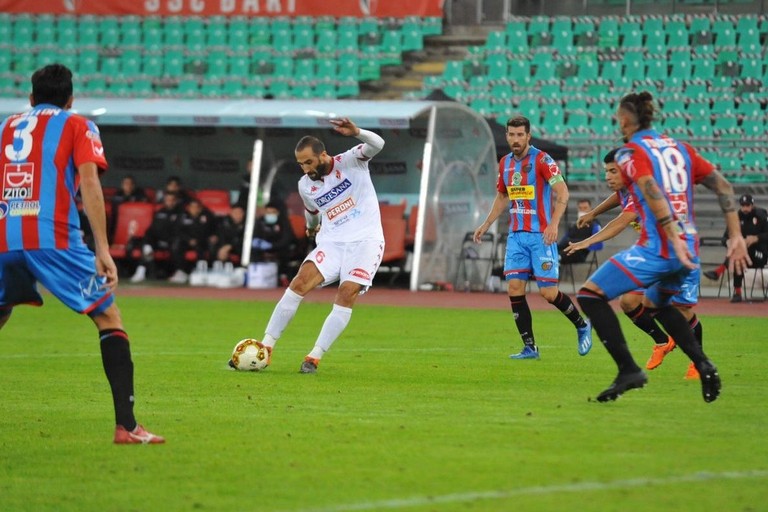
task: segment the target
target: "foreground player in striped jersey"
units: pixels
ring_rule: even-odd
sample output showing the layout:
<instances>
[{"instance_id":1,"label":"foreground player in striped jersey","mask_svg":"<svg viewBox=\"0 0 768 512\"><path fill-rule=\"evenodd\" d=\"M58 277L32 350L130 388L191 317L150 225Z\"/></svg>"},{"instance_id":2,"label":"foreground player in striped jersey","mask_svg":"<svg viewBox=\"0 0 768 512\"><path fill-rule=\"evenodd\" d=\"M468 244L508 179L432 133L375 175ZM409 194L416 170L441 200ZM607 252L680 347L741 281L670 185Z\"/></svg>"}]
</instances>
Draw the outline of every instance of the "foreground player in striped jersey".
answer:
<instances>
[{"instance_id":1,"label":"foreground player in striped jersey","mask_svg":"<svg viewBox=\"0 0 768 512\"><path fill-rule=\"evenodd\" d=\"M36 287L37 281L72 310L89 316L98 329L103 366L112 391L116 422L114 442L118 444L163 443L164 439L149 432L136 422L133 411L134 399L133 365L128 340L113 294L118 282L116 266L109 252L104 201L99 174L108 167L96 124L83 117L69 113L73 100L72 72L64 66L52 64L35 71L32 77L31 111L10 116L0 124L0 169L2 176L0 203L0 328L9 320L14 306L21 304L43 305ZM93 234L96 255L88 249L82 239L78 213L74 199L79 187Z\"/></svg>"},{"instance_id":2,"label":"foreground player in striped jersey","mask_svg":"<svg viewBox=\"0 0 768 512\"><path fill-rule=\"evenodd\" d=\"M522 352L509 356L514 359L539 359L539 352L533 334L531 312L525 296L526 284L531 273L535 278L542 296L561 311L577 328L579 355L586 355L592 347L591 324L583 318L570 298L559 290L558 224L566 208L569 196L566 184L555 161L546 153L530 145L530 121L522 115L509 119L506 125L506 137L512 151L500 161L496 196L486 219L474 232L474 243L480 243L482 237L508 206L510 214L510 223L505 256L504 275L508 282L508 293L517 328L522 338L524 345Z\"/></svg>"},{"instance_id":3,"label":"foreground player in striped jersey","mask_svg":"<svg viewBox=\"0 0 768 512\"><path fill-rule=\"evenodd\" d=\"M693 217L693 187L699 182L716 193L728 227L728 254L733 268L742 271L749 263L745 241L741 236L732 185L689 145L663 135L652 128L656 110L652 95L647 92L627 94L621 99L617 112L618 125L627 144L617 152L616 159L640 217L642 229L640 239L630 248L619 252L598 268L580 290L577 297L583 311L592 321L596 332L618 367L618 374L610 386L596 397L602 402L615 400L628 390L643 387L648 379L634 360L628 348L617 317L609 303L613 298L639 287L646 288L644 305L653 311L657 320L693 362L700 375L703 399L709 403L719 396L721 385L718 371L697 343L686 319L671 303L671 297L683 291L687 276L700 266L697 251L698 237Z\"/></svg>"}]
</instances>

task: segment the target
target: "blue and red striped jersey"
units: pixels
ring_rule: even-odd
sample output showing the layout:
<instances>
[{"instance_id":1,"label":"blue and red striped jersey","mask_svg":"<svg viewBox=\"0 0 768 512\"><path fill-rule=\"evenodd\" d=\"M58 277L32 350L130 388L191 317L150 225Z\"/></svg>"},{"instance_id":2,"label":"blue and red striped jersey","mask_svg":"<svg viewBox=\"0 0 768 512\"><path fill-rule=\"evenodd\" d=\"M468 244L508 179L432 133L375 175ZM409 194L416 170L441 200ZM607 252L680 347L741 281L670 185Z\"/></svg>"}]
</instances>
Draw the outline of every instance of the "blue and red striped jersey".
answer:
<instances>
[{"instance_id":1,"label":"blue and red striped jersey","mask_svg":"<svg viewBox=\"0 0 768 512\"><path fill-rule=\"evenodd\" d=\"M41 104L27 112L10 116L0 124L0 167L2 174L0 189L0 253L14 250L65 249L80 242L82 237L75 198L79 185L78 166L92 161L102 170L108 168L97 126L85 118L49 104Z\"/></svg>"},{"instance_id":2,"label":"blue and red striped jersey","mask_svg":"<svg viewBox=\"0 0 768 512\"><path fill-rule=\"evenodd\" d=\"M507 195L511 202L510 207L510 231L543 232L550 222L553 208L551 185L562 178L561 174L556 162L546 153L531 145L527 154L518 161L511 152L499 161L499 176L497 184L497 191Z\"/></svg>"},{"instance_id":3,"label":"blue and red striped jersey","mask_svg":"<svg viewBox=\"0 0 768 512\"><path fill-rule=\"evenodd\" d=\"M638 244L658 250L662 256L668 257L672 251L666 233L656 220L636 183L641 176L652 176L664 194L670 211L680 227L681 235L696 241L698 235L694 220L694 200L693 193L694 185L700 182L714 170L713 165L697 153L690 145L660 134L653 129L636 132L625 146L616 153L616 161L621 169L623 179L632 198L641 223L642 229Z\"/></svg>"}]
</instances>

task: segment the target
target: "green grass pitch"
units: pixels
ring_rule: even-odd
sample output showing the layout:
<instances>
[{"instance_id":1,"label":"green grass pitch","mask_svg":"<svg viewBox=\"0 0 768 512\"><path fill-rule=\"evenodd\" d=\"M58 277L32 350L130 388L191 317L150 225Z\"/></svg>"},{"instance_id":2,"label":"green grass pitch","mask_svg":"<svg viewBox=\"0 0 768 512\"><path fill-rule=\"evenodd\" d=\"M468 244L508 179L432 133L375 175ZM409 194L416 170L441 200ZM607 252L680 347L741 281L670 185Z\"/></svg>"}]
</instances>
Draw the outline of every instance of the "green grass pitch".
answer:
<instances>
[{"instance_id":1,"label":"green grass pitch","mask_svg":"<svg viewBox=\"0 0 768 512\"><path fill-rule=\"evenodd\" d=\"M0 336L0 508L4 511L245 511L320 512L385 510L412 511L679 511L688 510L755 511L768 507L768 382L766 378L766 318L703 317L706 351L719 366L724 386L722 396L712 404L702 402L699 383L683 380L688 360L677 349L652 373L646 389L631 391L615 403L597 404L593 397L611 382L616 368L598 341L588 357L577 356L575 329L556 311L534 311L534 327L542 354L541 361L511 361L507 356L521 347L510 312L357 305L347 330L325 357L316 376L297 373L302 357L308 352L331 305L304 303L275 350L272 367L258 374L228 371L226 361L238 339L261 336L274 304L259 302L121 298L119 302L131 341L136 370L137 419L168 440L163 446L114 446L112 406L93 325L47 296L44 308L18 307ZM650 339L622 320L637 361L644 363L650 352Z\"/></svg>"}]
</instances>

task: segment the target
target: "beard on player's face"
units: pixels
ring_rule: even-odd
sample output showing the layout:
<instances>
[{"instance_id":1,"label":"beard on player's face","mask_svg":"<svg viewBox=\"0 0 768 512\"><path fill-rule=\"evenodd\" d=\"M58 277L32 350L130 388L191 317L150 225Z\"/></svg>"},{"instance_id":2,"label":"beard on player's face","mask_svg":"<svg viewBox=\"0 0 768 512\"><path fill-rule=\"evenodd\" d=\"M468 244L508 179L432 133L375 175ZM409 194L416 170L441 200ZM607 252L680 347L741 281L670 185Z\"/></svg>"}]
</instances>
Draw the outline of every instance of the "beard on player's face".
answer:
<instances>
[{"instance_id":1,"label":"beard on player's face","mask_svg":"<svg viewBox=\"0 0 768 512\"><path fill-rule=\"evenodd\" d=\"M328 174L329 165L321 160L315 168L307 173L307 176L314 181L318 181L322 180L322 178Z\"/></svg>"}]
</instances>

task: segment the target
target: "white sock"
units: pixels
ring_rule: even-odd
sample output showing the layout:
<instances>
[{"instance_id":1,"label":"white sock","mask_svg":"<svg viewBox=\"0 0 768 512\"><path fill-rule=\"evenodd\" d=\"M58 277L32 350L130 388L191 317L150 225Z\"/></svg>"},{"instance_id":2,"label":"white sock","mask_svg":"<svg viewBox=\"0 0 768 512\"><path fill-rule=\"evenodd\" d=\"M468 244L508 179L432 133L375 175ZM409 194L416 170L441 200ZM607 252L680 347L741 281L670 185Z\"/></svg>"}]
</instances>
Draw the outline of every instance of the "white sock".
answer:
<instances>
[{"instance_id":1,"label":"white sock","mask_svg":"<svg viewBox=\"0 0 768 512\"><path fill-rule=\"evenodd\" d=\"M288 289L286 289L285 293L275 307L268 323L262 343L266 346L273 347L282 334L284 330L293 318L303 298L303 297Z\"/></svg>"},{"instance_id":2,"label":"white sock","mask_svg":"<svg viewBox=\"0 0 768 512\"><path fill-rule=\"evenodd\" d=\"M318 359L321 359L323 355L331 346L338 337L344 331L350 320L353 309L334 304L332 311L327 317L320 332L314 347L308 356Z\"/></svg>"}]
</instances>

